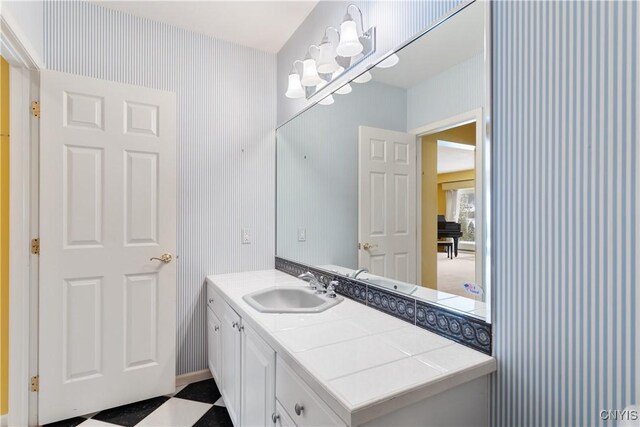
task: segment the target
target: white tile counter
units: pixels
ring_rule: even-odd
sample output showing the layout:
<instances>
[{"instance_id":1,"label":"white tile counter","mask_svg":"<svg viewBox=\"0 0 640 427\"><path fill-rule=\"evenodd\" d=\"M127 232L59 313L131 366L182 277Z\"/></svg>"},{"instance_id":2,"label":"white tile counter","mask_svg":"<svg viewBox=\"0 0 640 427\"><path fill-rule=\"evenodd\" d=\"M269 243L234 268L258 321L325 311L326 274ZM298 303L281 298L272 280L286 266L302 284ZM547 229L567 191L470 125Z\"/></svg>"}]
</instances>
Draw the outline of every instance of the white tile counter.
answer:
<instances>
[{"instance_id":1,"label":"white tile counter","mask_svg":"<svg viewBox=\"0 0 640 427\"><path fill-rule=\"evenodd\" d=\"M259 290L276 286L309 286L306 282L276 270L260 271L209 276L206 281L236 312L256 330L259 334L309 385L348 425L358 425L462 384L489 374L496 370L496 360L491 357L346 298L339 304L321 313L299 314L270 314L257 312L242 299L244 295Z\"/></svg>"}]
</instances>

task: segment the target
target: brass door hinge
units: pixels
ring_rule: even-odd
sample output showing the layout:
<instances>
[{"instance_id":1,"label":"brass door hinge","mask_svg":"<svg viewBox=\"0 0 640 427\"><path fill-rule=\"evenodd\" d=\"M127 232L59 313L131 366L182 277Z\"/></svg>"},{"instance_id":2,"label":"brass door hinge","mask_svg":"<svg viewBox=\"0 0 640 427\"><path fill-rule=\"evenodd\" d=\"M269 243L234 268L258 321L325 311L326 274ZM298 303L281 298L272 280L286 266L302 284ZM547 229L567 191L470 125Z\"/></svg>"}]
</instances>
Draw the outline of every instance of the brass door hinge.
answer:
<instances>
[{"instance_id":1,"label":"brass door hinge","mask_svg":"<svg viewBox=\"0 0 640 427\"><path fill-rule=\"evenodd\" d=\"M40 105L39 101L32 101L31 105L32 111L32 115L37 118L41 117L40 116Z\"/></svg>"},{"instance_id":2,"label":"brass door hinge","mask_svg":"<svg viewBox=\"0 0 640 427\"><path fill-rule=\"evenodd\" d=\"M39 238L35 238L31 240L31 253L35 255L39 255L40 253L40 242Z\"/></svg>"},{"instance_id":3,"label":"brass door hinge","mask_svg":"<svg viewBox=\"0 0 640 427\"><path fill-rule=\"evenodd\" d=\"M34 376L32 377L31 378L31 391L34 392L38 392L39 390L39 376Z\"/></svg>"}]
</instances>

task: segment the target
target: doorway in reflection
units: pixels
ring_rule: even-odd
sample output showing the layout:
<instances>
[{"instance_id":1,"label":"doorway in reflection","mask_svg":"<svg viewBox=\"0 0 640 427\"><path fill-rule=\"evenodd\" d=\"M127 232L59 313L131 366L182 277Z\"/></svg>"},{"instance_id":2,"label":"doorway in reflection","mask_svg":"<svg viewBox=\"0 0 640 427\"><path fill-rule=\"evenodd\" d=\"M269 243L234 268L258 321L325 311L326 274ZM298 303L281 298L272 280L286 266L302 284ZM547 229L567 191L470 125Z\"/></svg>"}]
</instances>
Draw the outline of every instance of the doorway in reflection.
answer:
<instances>
[{"instance_id":1,"label":"doorway in reflection","mask_svg":"<svg viewBox=\"0 0 640 427\"><path fill-rule=\"evenodd\" d=\"M421 259L422 285L444 292L482 300L481 293L475 294L469 291L479 292L480 287L476 280L475 210L476 206L475 190L477 129L475 121L454 126L421 137L421 221L422 225L421 242Z\"/></svg>"}]
</instances>

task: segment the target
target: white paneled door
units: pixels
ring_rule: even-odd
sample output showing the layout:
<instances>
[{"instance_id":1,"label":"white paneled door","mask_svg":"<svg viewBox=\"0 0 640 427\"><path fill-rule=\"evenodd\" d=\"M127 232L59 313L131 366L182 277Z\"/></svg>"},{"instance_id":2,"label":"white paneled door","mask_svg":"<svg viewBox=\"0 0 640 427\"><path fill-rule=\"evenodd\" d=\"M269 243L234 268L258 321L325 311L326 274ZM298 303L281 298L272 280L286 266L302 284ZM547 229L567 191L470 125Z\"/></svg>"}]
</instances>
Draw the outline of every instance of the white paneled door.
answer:
<instances>
[{"instance_id":1,"label":"white paneled door","mask_svg":"<svg viewBox=\"0 0 640 427\"><path fill-rule=\"evenodd\" d=\"M359 126L359 267L366 267L373 274L411 283L416 283L417 271L416 216L416 135L383 129Z\"/></svg>"},{"instance_id":2,"label":"white paneled door","mask_svg":"<svg viewBox=\"0 0 640 427\"><path fill-rule=\"evenodd\" d=\"M171 93L45 70L41 75L40 163L40 237L39 346L39 420L42 424L172 392L175 383L176 261L170 259L176 249L176 128L175 95Z\"/></svg>"}]
</instances>

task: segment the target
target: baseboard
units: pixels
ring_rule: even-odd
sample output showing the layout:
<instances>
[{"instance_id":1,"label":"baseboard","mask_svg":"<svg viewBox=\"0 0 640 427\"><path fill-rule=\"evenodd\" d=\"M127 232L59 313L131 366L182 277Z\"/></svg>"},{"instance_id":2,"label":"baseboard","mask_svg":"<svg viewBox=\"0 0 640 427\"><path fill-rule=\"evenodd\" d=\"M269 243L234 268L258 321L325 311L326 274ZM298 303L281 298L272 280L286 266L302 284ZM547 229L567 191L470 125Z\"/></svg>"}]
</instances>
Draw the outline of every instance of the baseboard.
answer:
<instances>
[{"instance_id":1,"label":"baseboard","mask_svg":"<svg viewBox=\"0 0 640 427\"><path fill-rule=\"evenodd\" d=\"M190 373L176 376L176 387L180 387L180 386L212 378L211 373L209 369L204 369L206 370L197 371Z\"/></svg>"},{"instance_id":2,"label":"baseboard","mask_svg":"<svg viewBox=\"0 0 640 427\"><path fill-rule=\"evenodd\" d=\"M4 414L6 415L0 415L0 427L6 427L8 424L8 414Z\"/></svg>"}]
</instances>

